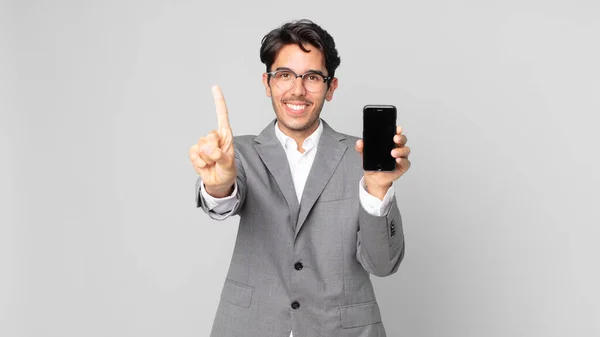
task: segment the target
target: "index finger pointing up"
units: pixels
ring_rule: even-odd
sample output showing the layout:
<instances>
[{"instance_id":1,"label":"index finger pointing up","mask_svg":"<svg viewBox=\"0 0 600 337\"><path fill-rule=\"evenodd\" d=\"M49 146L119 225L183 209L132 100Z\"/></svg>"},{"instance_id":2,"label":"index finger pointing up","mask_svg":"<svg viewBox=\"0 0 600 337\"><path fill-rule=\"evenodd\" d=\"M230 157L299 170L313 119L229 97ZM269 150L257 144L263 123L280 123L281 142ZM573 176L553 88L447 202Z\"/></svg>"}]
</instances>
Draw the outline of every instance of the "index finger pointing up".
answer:
<instances>
[{"instance_id":1,"label":"index finger pointing up","mask_svg":"<svg viewBox=\"0 0 600 337\"><path fill-rule=\"evenodd\" d=\"M216 108L218 121L218 130L225 129L230 129L228 117L228 113L224 97L221 89L218 85L214 85L212 88L213 97Z\"/></svg>"}]
</instances>

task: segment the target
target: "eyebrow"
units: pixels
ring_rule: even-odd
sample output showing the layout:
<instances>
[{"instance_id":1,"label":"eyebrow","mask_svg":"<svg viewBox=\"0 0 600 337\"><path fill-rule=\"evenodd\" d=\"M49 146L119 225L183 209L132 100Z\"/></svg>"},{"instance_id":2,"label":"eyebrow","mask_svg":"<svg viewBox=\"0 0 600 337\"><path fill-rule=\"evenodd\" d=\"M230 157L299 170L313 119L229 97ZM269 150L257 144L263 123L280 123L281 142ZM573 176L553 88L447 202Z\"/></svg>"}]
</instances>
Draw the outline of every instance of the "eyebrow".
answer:
<instances>
[{"instance_id":1,"label":"eyebrow","mask_svg":"<svg viewBox=\"0 0 600 337\"><path fill-rule=\"evenodd\" d=\"M308 73L316 73L321 75L325 77L327 77L322 71L313 69L309 69L305 72ZM289 68L285 67L279 67L275 69L275 71L284 70L294 71Z\"/></svg>"}]
</instances>

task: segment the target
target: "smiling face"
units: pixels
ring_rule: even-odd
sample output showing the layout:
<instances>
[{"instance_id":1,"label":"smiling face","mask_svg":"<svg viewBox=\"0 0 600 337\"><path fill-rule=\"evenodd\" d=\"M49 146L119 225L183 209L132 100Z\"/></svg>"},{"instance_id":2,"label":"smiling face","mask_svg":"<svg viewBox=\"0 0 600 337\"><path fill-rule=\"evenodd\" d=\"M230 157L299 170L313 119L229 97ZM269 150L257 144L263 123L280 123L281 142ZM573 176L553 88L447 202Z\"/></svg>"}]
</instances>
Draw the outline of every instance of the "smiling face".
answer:
<instances>
[{"instance_id":1,"label":"smiling face","mask_svg":"<svg viewBox=\"0 0 600 337\"><path fill-rule=\"evenodd\" d=\"M337 78L332 78L329 89L325 83L319 92L311 92L306 90L300 77L294 80L294 86L287 90L283 90L275 85L273 77L269 78L267 74L263 74L263 82L265 86L267 96L271 98L273 107L277 117L279 127L283 133L293 138L301 144L303 140L316 130L319 124L319 117L325 100L330 101L337 86ZM310 71L316 71L328 76L323 55L318 49L311 45L304 45L310 52L305 52L296 44L287 44L280 49L271 68L271 72L284 68L291 70L298 74L303 74Z\"/></svg>"}]
</instances>

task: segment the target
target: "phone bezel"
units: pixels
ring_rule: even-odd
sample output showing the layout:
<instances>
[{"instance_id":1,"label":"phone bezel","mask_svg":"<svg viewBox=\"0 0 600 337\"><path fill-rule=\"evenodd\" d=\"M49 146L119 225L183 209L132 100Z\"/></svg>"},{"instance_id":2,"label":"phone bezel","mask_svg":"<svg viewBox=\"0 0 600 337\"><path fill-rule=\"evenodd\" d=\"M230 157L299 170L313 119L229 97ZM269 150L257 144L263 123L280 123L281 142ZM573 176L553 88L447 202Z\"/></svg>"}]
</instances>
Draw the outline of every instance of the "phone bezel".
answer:
<instances>
[{"instance_id":1,"label":"phone bezel","mask_svg":"<svg viewBox=\"0 0 600 337\"><path fill-rule=\"evenodd\" d=\"M396 123L397 119L397 110L396 106L388 104L387 105L377 104L368 104L363 107L363 140L364 138L365 115L370 112L374 112L386 110L392 110L394 115L394 129L393 133L395 134ZM364 171L377 172L393 172L396 168L395 158L386 163L377 164L377 167L368 167L363 155L363 161L362 166ZM387 170L387 165L385 168L384 165L387 164L392 168Z\"/></svg>"}]
</instances>

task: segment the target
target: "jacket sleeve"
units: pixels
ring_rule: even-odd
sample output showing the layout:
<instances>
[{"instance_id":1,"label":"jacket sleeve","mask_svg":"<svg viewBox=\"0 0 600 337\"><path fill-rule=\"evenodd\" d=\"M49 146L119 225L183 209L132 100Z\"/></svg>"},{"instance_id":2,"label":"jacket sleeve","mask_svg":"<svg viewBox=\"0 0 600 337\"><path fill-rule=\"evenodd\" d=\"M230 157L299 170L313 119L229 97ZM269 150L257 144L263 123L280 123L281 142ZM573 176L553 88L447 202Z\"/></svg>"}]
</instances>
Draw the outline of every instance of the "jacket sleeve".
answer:
<instances>
[{"instance_id":1,"label":"jacket sleeve","mask_svg":"<svg viewBox=\"0 0 600 337\"><path fill-rule=\"evenodd\" d=\"M201 209L210 217L215 220L223 220L231 216L238 215L244 204L246 193L246 178L244 169L240 157L239 153L236 149L235 154L235 162L237 166L236 182L237 188L237 192L236 201L231 211L221 214L215 212L210 209L200 190L202 181L200 177L197 178L195 188L195 193L196 207Z\"/></svg>"},{"instance_id":2,"label":"jacket sleeve","mask_svg":"<svg viewBox=\"0 0 600 337\"><path fill-rule=\"evenodd\" d=\"M400 264L404 258L405 248L404 236L401 215L397 206L396 197L394 197L387 213L381 216L375 216L368 213L360 204L358 217L359 221L359 229L357 233L357 250L356 257L360 264L370 273L376 276L383 277L393 274L398 270Z\"/></svg>"}]
</instances>

